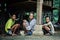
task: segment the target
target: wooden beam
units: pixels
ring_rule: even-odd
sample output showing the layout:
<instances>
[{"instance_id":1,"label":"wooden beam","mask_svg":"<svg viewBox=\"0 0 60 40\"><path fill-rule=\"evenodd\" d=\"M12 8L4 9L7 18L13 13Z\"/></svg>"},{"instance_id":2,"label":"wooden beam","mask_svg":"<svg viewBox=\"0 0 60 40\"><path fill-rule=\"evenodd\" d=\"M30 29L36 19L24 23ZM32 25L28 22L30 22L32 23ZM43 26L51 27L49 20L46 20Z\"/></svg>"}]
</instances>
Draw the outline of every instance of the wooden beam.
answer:
<instances>
[{"instance_id":1,"label":"wooden beam","mask_svg":"<svg viewBox=\"0 0 60 40\"><path fill-rule=\"evenodd\" d=\"M29 0L27 1L31 1L33 0Z\"/></svg>"}]
</instances>

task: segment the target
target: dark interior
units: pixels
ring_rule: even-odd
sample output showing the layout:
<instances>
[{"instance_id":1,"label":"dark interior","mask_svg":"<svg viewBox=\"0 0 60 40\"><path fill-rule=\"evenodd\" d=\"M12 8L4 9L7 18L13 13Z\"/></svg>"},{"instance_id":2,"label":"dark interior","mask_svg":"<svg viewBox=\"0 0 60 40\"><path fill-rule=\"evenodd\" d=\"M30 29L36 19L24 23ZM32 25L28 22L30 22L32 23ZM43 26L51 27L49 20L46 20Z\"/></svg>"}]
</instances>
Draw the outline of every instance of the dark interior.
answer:
<instances>
[{"instance_id":1,"label":"dark interior","mask_svg":"<svg viewBox=\"0 0 60 40\"><path fill-rule=\"evenodd\" d=\"M0 0L0 4L2 4L0 8L2 11L0 12L0 30L3 30L3 31L0 32L0 33L4 33L4 27L6 22L9 19L10 15L15 14L17 15L17 18L20 17L21 20L25 18L28 18L28 16L25 15L25 12L31 12L31 11L36 12L36 8L37 8L37 0L28 1L28 0ZM47 10L52 12L51 10L53 10L53 8L49 6L47 6L43 4L43 12L44 10ZM60 22L60 12L59 12L59 19L58 22ZM5 4L6 4L6 5ZM4 6L5 5L5 6ZM59 9L60 10L60 9ZM19 16L18 16L19 15Z\"/></svg>"},{"instance_id":2,"label":"dark interior","mask_svg":"<svg viewBox=\"0 0 60 40\"><path fill-rule=\"evenodd\" d=\"M17 19L19 16L20 20L22 20L27 17L28 18L28 16L25 15L25 12L30 12L33 11L36 12L36 2L35 2L36 0L33 0L32 2L30 2L28 0L0 0L1 7L0 8L2 11L0 12L0 33L6 33L4 32L5 23L6 23L6 21L9 19L12 14L16 14L17 15ZM18 15L20 15L18 16Z\"/></svg>"}]
</instances>

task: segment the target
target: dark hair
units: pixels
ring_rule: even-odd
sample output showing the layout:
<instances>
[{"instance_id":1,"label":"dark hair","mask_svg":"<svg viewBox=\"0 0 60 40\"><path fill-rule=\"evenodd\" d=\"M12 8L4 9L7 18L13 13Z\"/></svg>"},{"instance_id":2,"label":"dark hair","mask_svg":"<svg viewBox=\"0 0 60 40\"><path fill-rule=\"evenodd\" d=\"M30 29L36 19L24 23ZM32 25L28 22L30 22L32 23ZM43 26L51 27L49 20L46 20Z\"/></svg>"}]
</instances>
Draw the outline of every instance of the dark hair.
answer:
<instances>
[{"instance_id":1,"label":"dark hair","mask_svg":"<svg viewBox=\"0 0 60 40\"><path fill-rule=\"evenodd\" d=\"M11 16L15 15L16 14L12 14Z\"/></svg>"},{"instance_id":2,"label":"dark hair","mask_svg":"<svg viewBox=\"0 0 60 40\"><path fill-rule=\"evenodd\" d=\"M34 12L32 10L29 15L32 14L34 15Z\"/></svg>"},{"instance_id":3,"label":"dark hair","mask_svg":"<svg viewBox=\"0 0 60 40\"><path fill-rule=\"evenodd\" d=\"M16 14L14 14L10 16L11 19L13 16L14 15Z\"/></svg>"},{"instance_id":4,"label":"dark hair","mask_svg":"<svg viewBox=\"0 0 60 40\"><path fill-rule=\"evenodd\" d=\"M49 18L51 17L47 16L45 18L49 17Z\"/></svg>"},{"instance_id":5,"label":"dark hair","mask_svg":"<svg viewBox=\"0 0 60 40\"><path fill-rule=\"evenodd\" d=\"M46 16L45 19L48 18L50 19L48 20L51 20L49 16Z\"/></svg>"},{"instance_id":6,"label":"dark hair","mask_svg":"<svg viewBox=\"0 0 60 40\"><path fill-rule=\"evenodd\" d=\"M32 15L33 13L33 18L34 16L34 12L32 12L34 11L30 12L29 17L31 13Z\"/></svg>"}]
</instances>

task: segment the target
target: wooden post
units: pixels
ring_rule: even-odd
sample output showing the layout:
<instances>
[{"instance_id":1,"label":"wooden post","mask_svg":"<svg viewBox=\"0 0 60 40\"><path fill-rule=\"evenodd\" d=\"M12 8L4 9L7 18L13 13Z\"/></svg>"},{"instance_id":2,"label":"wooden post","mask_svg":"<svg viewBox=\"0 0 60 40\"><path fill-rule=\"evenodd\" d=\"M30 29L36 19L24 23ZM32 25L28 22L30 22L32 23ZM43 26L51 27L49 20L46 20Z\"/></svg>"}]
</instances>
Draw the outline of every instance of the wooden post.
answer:
<instances>
[{"instance_id":1,"label":"wooden post","mask_svg":"<svg viewBox=\"0 0 60 40\"><path fill-rule=\"evenodd\" d=\"M34 30L33 34L42 35L43 35L42 27L41 23L42 19L42 10L43 0L37 0L37 24L35 28L35 32Z\"/></svg>"},{"instance_id":2,"label":"wooden post","mask_svg":"<svg viewBox=\"0 0 60 40\"><path fill-rule=\"evenodd\" d=\"M42 16L42 10L43 0L37 0L37 25L40 25L41 24Z\"/></svg>"}]
</instances>

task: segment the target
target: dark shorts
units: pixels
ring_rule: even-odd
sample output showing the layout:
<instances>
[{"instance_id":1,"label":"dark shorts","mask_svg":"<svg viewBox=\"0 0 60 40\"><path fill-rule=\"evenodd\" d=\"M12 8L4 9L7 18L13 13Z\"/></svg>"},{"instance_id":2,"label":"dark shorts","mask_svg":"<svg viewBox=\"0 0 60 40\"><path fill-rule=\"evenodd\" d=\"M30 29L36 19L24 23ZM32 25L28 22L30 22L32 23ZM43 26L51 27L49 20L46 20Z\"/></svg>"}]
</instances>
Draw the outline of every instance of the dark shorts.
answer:
<instances>
[{"instance_id":1,"label":"dark shorts","mask_svg":"<svg viewBox=\"0 0 60 40\"><path fill-rule=\"evenodd\" d=\"M7 35L12 35L12 31L10 30L8 30Z\"/></svg>"},{"instance_id":2,"label":"dark shorts","mask_svg":"<svg viewBox=\"0 0 60 40\"><path fill-rule=\"evenodd\" d=\"M27 35L32 35L32 31L29 30L27 33Z\"/></svg>"}]
</instances>

